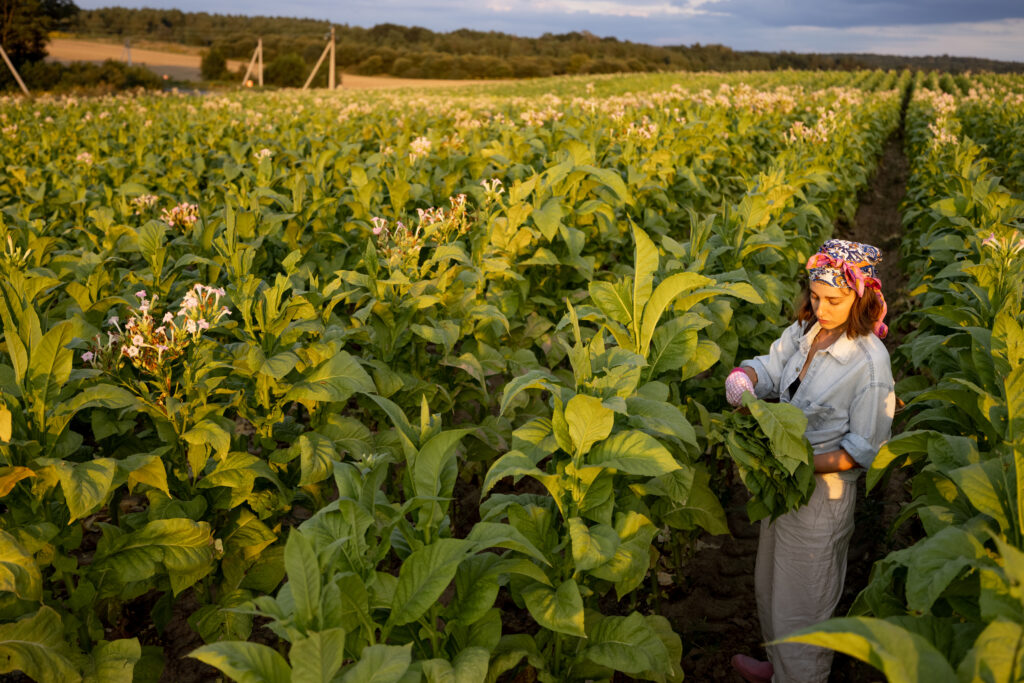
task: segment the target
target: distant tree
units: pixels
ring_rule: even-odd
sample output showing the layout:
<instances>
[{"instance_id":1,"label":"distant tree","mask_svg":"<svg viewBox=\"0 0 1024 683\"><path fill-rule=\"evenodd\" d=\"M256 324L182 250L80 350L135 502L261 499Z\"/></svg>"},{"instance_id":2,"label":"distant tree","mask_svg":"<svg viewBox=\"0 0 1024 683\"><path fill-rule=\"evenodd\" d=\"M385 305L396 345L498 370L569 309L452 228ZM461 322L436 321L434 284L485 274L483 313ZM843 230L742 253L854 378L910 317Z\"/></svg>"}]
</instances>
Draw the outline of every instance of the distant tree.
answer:
<instances>
[{"instance_id":1,"label":"distant tree","mask_svg":"<svg viewBox=\"0 0 1024 683\"><path fill-rule=\"evenodd\" d=\"M265 80L269 84L287 87L297 87L303 84L308 75L309 67L302 57L294 53L287 53L277 57L267 64L264 74Z\"/></svg>"},{"instance_id":2,"label":"distant tree","mask_svg":"<svg viewBox=\"0 0 1024 683\"><path fill-rule=\"evenodd\" d=\"M215 48L211 48L203 53L201 61L200 70L202 78L209 80L219 80L224 78L228 75L227 62L225 57L219 49Z\"/></svg>"},{"instance_id":3,"label":"distant tree","mask_svg":"<svg viewBox=\"0 0 1024 683\"><path fill-rule=\"evenodd\" d=\"M80 11L71 0L0 0L0 43L17 67L29 62L40 61L47 55L46 46L49 40L48 32L61 24Z\"/></svg>"}]
</instances>

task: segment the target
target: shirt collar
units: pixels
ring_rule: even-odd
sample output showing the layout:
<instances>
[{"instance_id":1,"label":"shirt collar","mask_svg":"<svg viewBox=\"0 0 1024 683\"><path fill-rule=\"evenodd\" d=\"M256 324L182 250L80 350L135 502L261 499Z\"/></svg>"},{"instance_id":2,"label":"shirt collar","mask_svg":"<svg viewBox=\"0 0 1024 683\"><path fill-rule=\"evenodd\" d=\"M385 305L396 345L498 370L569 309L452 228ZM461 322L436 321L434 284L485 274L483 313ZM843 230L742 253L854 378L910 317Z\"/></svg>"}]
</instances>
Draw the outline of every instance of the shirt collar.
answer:
<instances>
[{"instance_id":1,"label":"shirt collar","mask_svg":"<svg viewBox=\"0 0 1024 683\"><path fill-rule=\"evenodd\" d=\"M844 333L830 346L825 351L831 355L839 362L845 364L852 358L856 350L856 343L848 335ZM820 323L816 321L807 333L803 335L800 341L800 348L805 357L815 337L821 329Z\"/></svg>"}]
</instances>

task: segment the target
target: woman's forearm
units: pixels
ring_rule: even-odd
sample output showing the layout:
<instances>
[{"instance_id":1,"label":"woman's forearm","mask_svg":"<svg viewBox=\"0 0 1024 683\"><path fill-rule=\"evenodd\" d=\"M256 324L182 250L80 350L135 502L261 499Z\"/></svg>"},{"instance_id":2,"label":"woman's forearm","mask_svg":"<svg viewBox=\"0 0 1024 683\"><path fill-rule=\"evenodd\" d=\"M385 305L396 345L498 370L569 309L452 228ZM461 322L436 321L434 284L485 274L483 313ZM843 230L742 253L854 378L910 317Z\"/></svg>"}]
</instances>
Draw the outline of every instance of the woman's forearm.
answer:
<instances>
[{"instance_id":1,"label":"woman's forearm","mask_svg":"<svg viewBox=\"0 0 1024 683\"><path fill-rule=\"evenodd\" d=\"M821 474L845 471L860 466L844 449L839 449L814 455L814 465L815 473Z\"/></svg>"}]
</instances>

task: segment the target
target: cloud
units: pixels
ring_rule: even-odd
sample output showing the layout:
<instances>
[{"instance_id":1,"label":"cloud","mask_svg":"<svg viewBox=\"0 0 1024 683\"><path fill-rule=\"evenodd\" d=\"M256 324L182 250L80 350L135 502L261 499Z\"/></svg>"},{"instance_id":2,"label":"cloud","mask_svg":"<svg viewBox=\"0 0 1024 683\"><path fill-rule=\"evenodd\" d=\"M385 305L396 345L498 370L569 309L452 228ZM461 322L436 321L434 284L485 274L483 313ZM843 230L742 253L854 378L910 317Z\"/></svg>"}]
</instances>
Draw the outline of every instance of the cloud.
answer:
<instances>
[{"instance_id":1,"label":"cloud","mask_svg":"<svg viewBox=\"0 0 1024 683\"><path fill-rule=\"evenodd\" d=\"M784 2L765 2L761 0L722 0L714 5L717 11L760 23L766 26L812 26L836 28L971 23L994 21L1024 17L1024 4L1018 0L916 0L875 1L841 0L788 0Z\"/></svg>"}]
</instances>

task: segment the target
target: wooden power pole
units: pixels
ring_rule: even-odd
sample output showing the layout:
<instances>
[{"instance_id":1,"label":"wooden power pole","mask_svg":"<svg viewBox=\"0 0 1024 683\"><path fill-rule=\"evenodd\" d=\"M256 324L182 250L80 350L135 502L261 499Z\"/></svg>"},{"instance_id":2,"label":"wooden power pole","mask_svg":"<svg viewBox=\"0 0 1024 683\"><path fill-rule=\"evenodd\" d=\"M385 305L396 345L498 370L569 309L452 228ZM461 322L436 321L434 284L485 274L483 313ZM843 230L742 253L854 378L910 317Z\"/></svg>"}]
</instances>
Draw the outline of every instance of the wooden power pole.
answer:
<instances>
[{"instance_id":1,"label":"wooden power pole","mask_svg":"<svg viewBox=\"0 0 1024 683\"><path fill-rule=\"evenodd\" d=\"M329 41L302 88L304 90L308 89L311 83L326 57L330 56L330 61L328 69L328 88L333 91L336 86L335 57L335 29L332 25L329 36Z\"/></svg>"},{"instance_id":2,"label":"wooden power pole","mask_svg":"<svg viewBox=\"0 0 1024 683\"><path fill-rule=\"evenodd\" d=\"M260 37L256 48L249 63L245 74L242 80L242 86L245 87L254 71L256 72L257 79L259 86L264 86L263 71L263 57L262 38Z\"/></svg>"},{"instance_id":3,"label":"wooden power pole","mask_svg":"<svg viewBox=\"0 0 1024 683\"><path fill-rule=\"evenodd\" d=\"M30 93L20 75L8 56L1 44L0 46L0 55L17 82L23 92L26 96L30 96Z\"/></svg>"}]
</instances>

